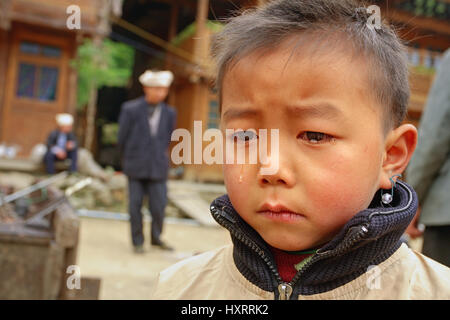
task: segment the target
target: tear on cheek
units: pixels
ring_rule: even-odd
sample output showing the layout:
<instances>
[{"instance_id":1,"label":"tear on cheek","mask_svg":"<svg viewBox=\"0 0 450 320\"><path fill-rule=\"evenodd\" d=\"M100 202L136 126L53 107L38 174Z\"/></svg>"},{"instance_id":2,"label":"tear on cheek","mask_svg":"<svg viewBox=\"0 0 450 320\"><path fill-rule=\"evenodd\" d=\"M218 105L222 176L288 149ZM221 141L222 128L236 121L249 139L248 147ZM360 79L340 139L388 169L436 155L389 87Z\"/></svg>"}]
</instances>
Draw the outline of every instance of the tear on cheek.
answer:
<instances>
[{"instance_id":1,"label":"tear on cheek","mask_svg":"<svg viewBox=\"0 0 450 320\"><path fill-rule=\"evenodd\" d=\"M246 167L243 165L223 165L224 182L227 189L228 190L232 190L238 188L242 193L242 189L240 189L244 183L248 182L249 178L246 175L246 171L244 167Z\"/></svg>"}]
</instances>

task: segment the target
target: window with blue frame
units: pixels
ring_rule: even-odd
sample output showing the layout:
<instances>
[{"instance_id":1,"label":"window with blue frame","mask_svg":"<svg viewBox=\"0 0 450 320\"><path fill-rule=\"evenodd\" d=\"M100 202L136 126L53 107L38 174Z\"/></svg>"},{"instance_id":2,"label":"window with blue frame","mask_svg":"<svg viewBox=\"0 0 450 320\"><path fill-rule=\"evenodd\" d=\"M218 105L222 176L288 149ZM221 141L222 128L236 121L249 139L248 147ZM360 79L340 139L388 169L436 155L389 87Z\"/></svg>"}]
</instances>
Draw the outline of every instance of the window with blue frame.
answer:
<instances>
[{"instance_id":1,"label":"window with blue frame","mask_svg":"<svg viewBox=\"0 0 450 320\"><path fill-rule=\"evenodd\" d=\"M49 66L39 66L28 63L20 63L19 68L17 88L17 97L36 99L42 101L54 101L56 97L56 93L58 80L58 68Z\"/></svg>"},{"instance_id":2,"label":"window with blue frame","mask_svg":"<svg viewBox=\"0 0 450 320\"><path fill-rule=\"evenodd\" d=\"M17 87L17 97L24 98L35 99L44 102L50 102L55 100L59 75L59 69L54 66L45 65L45 63L40 64L28 62L19 62L18 68ZM34 56L40 56L48 58L57 58L61 57L61 49L56 47L43 45L26 41L20 43L19 49L22 54Z\"/></svg>"},{"instance_id":3,"label":"window with blue frame","mask_svg":"<svg viewBox=\"0 0 450 320\"><path fill-rule=\"evenodd\" d=\"M57 47L45 45L43 45L36 43L26 41L22 41L20 44L20 48L19 49L21 53L32 55L40 55L48 57L57 58L61 57L61 49Z\"/></svg>"}]
</instances>

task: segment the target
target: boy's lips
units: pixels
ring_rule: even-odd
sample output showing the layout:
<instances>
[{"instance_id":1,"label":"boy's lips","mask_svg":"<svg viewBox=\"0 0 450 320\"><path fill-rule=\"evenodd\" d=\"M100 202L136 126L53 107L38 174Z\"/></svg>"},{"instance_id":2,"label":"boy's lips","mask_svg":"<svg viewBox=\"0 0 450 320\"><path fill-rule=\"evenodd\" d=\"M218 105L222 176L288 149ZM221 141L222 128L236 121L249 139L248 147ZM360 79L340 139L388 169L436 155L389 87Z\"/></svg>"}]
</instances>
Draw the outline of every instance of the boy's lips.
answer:
<instances>
[{"instance_id":1,"label":"boy's lips","mask_svg":"<svg viewBox=\"0 0 450 320\"><path fill-rule=\"evenodd\" d=\"M305 217L303 214L296 212L281 204L273 204L265 203L259 208L260 209L256 212L262 214L266 217L273 220L285 221L289 221L301 219Z\"/></svg>"}]
</instances>

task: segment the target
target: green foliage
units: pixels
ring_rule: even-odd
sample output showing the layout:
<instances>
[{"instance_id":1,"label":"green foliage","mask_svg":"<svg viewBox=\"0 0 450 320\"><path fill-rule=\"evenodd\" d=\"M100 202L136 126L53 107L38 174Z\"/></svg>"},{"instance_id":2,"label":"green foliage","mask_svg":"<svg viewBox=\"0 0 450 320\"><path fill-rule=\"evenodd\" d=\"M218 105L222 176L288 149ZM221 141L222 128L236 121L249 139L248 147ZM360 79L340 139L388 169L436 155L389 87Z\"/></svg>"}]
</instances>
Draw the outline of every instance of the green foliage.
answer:
<instances>
[{"instance_id":1,"label":"green foliage","mask_svg":"<svg viewBox=\"0 0 450 320\"><path fill-rule=\"evenodd\" d=\"M118 123L108 123L110 124L106 124L102 125L102 137L101 141L102 145L113 145L117 144L119 127Z\"/></svg>"},{"instance_id":2,"label":"green foliage","mask_svg":"<svg viewBox=\"0 0 450 320\"><path fill-rule=\"evenodd\" d=\"M415 74L426 75L433 75L436 73L436 69L434 67L432 68L428 68L424 66L415 66L411 68L413 69L412 70Z\"/></svg>"},{"instance_id":3,"label":"green foliage","mask_svg":"<svg viewBox=\"0 0 450 320\"><path fill-rule=\"evenodd\" d=\"M430 17L434 17L444 19L449 16L446 13L448 4L442 1L432 0L415 0L412 2L407 2L402 5L405 9L414 12L415 15Z\"/></svg>"},{"instance_id":4,"label":"green foliage","mask_svg":"<svg viewBox=\"0 0 450 320\"><path fill-rule=\"evenodd\" d=\"M120 43L114 42L109 39L105 39L101 44L100 47L96 47L91 39L86 39L82 45L78 49L77 59L72 62L72 66L76 68L78 73L78 85L77 104L78 108L82 108L88 103L91 89L92 88L98 89L104 86L110 86L123 87L127 85L132 73L134 62L134 50L130 46Z\"/></svg>"},{"instance_id":5,"label":"green foliage","mask_svg":"<svg viewBox=\"0 0 450 320\"><path fill-rule=\"evenodd\" d=\"M197 23L193 22L184 29L172 40L172 44L176 46L178 46L183 42L196 34L196 24ZM222 23L209 20L207 21L206 22L206 28L210 30L215 33L216 32L218 32L222 30L224 26Z\"/></svg>"}]
</instances>

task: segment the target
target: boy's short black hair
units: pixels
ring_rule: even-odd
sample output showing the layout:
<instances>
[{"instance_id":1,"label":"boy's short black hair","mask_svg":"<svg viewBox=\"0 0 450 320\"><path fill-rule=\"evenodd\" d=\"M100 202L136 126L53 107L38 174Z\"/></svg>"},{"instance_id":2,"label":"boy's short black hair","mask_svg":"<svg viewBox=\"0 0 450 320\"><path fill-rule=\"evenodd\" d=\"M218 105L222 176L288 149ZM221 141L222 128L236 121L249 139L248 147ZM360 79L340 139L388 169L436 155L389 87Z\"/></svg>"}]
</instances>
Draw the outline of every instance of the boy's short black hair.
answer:
<instances>
[{"instance_id":1,"label":"boy's short black hair","mask_svg":"<svg viewBox=\"0 0 450 320\"><path fill-rule=\"evenodd\" d=\"M297 34L300 40L302 35L317 33L317 39L333 39L345 37L345 44L352 44L353 51L367 60L369 89L380 104L385 107L384 111L385 119L384 127L385 133L390 129L399 126L405 118L410 94L409 87L407 58L405 48L393 29L382 21L379 28L369 28L368 22L372 15L361 2L354 0L274 0L263 6L245 11L240 15L230 19L223 30L214 36L212 48L217 67L216 85L219 93L221 105L222 84L225 73L238 61L247 55L257 50L269 50L276 47L284 40L289 37Z\"/></svg>"}]
</instances>

